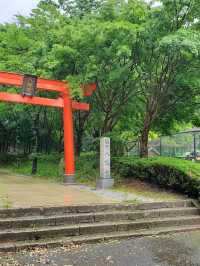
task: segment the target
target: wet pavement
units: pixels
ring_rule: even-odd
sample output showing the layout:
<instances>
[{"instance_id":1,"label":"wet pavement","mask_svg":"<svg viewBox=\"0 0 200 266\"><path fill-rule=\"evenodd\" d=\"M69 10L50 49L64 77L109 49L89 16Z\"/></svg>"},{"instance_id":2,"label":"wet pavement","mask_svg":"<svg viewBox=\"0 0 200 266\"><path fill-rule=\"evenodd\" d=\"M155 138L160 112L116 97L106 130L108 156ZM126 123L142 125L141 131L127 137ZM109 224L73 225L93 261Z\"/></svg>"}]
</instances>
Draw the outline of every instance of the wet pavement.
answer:
<instances>
[{"instance_id":1,"label":"wet pavement","mask_svg":"<svg viewBox=\"0 0 200 266\"><path fill-rule=\"evenodd\" d=\"M32 266L38 265L79 266L103 266L107 265L120 266L195 266L200 265L200 231L197 232L183 233L164 236L148 237L103 243L78 246L73 246L66 248L48 249L40 249L33 251L26 251L13 254L12 253L0 255L0 265L4 266L9 265Z\"/></svg>"},{"instance_id":2,"label":"wet pavement","mask_svg":"<svg viewBox=\"0 0 200 266\"><path fill-rule=\"evenodd\" d=\"M45 180L29 176L25 176L14 174L8 170L0 169L0 208L3 207L7 208L12 207L19 207L48 206L52 205L56 206L61 205L88 204L114 203L121 202L130 202L134 203L162 201L174 201L186 198L184 196L166 191L157 190L149 185L140 183L131 184L135 189L131 188L131 194L127 191L108 190L99 190L83 185L67 186L63 184L55 183L48 180Z\"/></svg>"},{"instance_id":3,"label":"wet pavement","mask_svg":"<svg viewBox=\"0 0 200 266\"><path fill-rule=\"evenodd\" d=\"M4 171L0 168L0 208L5 207L29 207L40 206L45 207L54 205L55 206L61 206L79 204L94 204L109 203L120 202L115 200L110 197L96 194L95 191L84 189L83 187L66 185L52 182L48 180L45 180L28 176L24 176L11 173L8 171Z\"/></svg>"}]
</instances>

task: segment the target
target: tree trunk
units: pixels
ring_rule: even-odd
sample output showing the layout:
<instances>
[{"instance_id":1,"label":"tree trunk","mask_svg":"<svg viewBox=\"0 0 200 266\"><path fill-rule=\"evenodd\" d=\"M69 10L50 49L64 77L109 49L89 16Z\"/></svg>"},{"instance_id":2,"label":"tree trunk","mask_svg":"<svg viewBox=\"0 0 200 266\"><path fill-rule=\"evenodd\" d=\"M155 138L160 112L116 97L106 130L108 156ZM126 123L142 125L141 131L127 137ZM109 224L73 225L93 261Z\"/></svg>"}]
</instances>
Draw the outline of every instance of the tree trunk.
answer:
<instances>
[{"instance_id":1,"label":"tree trunk","mask_svg":"<svg viewBox=\"0 0 200 266\"><path fill-rule=\"evenodd\" d=\"M38 161L37 157L34 157L32 163L32 170L31 174L34 175L37 173L37 161Z\"/></svg>"},{"instance_id":2,"label":"tree trunk","mask_svg":"<svg viewBox=\"0 0 200 266\"><path fill-rule=\"evenodd\" d=\"M76 156L79 157L81 152L82 146L83 135L83 131L78 131L76 134L75 148Z\"/></svg>"},{"instance_id":3,"label":"tree trunk","mask_svg":"<svg viewBox=\"0 0 200 266\"><path fill-rule=\"evenodd\" d=\"M140 156L141 158L146 157L148 157L148 140L149 130L145 129L147 130L143 130L143 131L140 138Z\"/></svg>"},{"instance_id":4,"label":"tree trunk","mask_svg":"<svg viewBox=\"0 0 200 266\"><path fill-rule=\"evenodd\" d=\"M82 149L83 139L85 127L89 117L90 113L91 112L84 112L78 111L80 112L76 112L75 119L75 152L77 157L79 157Z\"/></svg>"},{"instance_id":5,"label":"tree trunk","mask_svg":"<svg viewBox=\"0 0 200 266\"><path fill-rule=\"evenodd\" d=\"M152 120L149 114L150 113L146 113L145 119L144 121L143 130L142 130L139 142L140 142L140 156L141 158L146 157L148 157L148 139L151 126L151 120Z\"/></svg>"},{"instance_id":6,"label":"tree trunk","mask_svg":"<svg viewBox=\"0 0 200 266\"><path fill-rule=\"evenodd\" d=\"M33 151L34 155L33 153L32 167L32 171L31 174L35 175L37 172L38 162L37 164L38 160L37 156L39 149L39 120L40 116L41 108L33 115L35 115L34 124L34 130L33 128L34 134L33 133L34 137L34 143L35 141Z\"/></svg>"},{"instance_id":7,"label":"tree trunk","mask_svg":"<svg viewBox=\"0 0 200 266\"><path fill-rule=\"evenodd\" d=\"M140 141L140 156L141 158L146 157L148 157L148 141L149 133L151 129L152 124L157 114L158 106L158 100L157 96L151 96L147 101L146 112L143 125L143 128L141 132Z\"/></svg>"}]
</instances>

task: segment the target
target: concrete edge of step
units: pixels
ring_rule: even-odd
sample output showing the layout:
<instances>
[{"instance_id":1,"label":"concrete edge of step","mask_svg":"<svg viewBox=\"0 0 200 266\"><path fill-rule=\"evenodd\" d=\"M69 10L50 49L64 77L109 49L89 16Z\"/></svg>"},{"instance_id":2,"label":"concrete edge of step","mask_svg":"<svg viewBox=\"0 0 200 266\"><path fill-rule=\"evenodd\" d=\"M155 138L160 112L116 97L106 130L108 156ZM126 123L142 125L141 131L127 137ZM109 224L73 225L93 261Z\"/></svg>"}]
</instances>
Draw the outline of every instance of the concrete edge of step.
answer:
<instances>
[{"instance_id":1,"label":"concrete edge of step","mask_svg":"<svg viewBox=\"0 0 200 266\"><path fill-rule=\"evenodd\" d=\"M191 207L195 204L193 200L188 199L188 200L171 201L161 202L152 202L136 204L134 203L128 203L94 204L81 205L59 206L50 206L46 207L40 206L36 207L14 208L0 208L0 217L6 217L8 216L13 217L28 216L29 214L34 215L50 215L60 211L62 211L65 213L85 213L101 211L105 211L110 209L115 208L118 210L125 208L130 208L134 210L147 210L151 208L152 209L166 208L187 207Z\"/></svg>"},{"instance_id":2,"label":"concrete edge of step","mask_svg":"<svg viewBox=\"0 0 200 266\"><path fill-rule=\"evenodd\" d=\"M199 210L195 207L189 207L191 208L184 207L179 208L167 208L147 210L117 211L100 212L92 213L84 213L68 214L52 216L39 216L35 217L33 216L29 216L13 218L0 218L0 234L2 230L8 231L15 230L30 229L28 230L38 229L50 226L52 229L58 226L68 226L90 224L100 224L106 222L111 222L130 221L128 222L140 221L150 219L154 219L175 218L178 216L180 219L185 217L192 216L199 217Z\"/></svg>"},{"instance_id":3,"label":"concrete edge of step","mask_svg":"<svg viewBox=\"0 0 200 266\"><path fill-rule=\"evenodd\" d=\"M171 207L165 208L150 209L124 210L108 210L107 212L103 211L92 212L86 213L68 213L48 215L40 215L36 216L32 215L28 216L10 217L6 218L0 217L0 223L3 222L8 222L31 221L31 222L35 221L57 219L68 218L76 218L80 217L81 218L93 216L92 217L98 216L117 215L117 216L122 215L144 214L151 213L158 213L179 212L194 212L199 210L199 208L195 206L191 206L193 207L177 207L169 208Z\"/></svg>"},{"instance_id":4,"label":"concrete edge of step","mask_svg":"<svg viewBox=\"0 0 200 266\"><path fill-rule=\"evenodd\" d=\"M103 229L107 227L113 227L118 229L120 227L134 225L141 225L141 224L145 225L144 228L148 228L151 225L161 224L163 223L169 225L171 223L179 222L180 224L184 222L192 221L196 222L198 221L200 225L200 216L196 215L193 215L189 216L167 217L145 218L137 220L126 220L115 222L117 221L105 221L97 223L93 223L73 224L65 225L51 226L47 226L35 228L23 228L3 230L0 231L0 239L4 236L11 236L15 235L15 236L23 234L42 234L46 233L47 235L50 233L52 234L61 231L68 231L69 233L69 238L70 236L81 235L86 235L86 233L80 233L80 230L86 230L86 232L88 228L89 232L92 228L94 230L97 228L101 228ZM117 230L115 232L119 232L122 230ZM193 224L194 225L197 223ZM156 227L151 227L154 228Z\"/></svg>"},{"instance_id":5,"label":"concrete edge of step","mask_svg":"<svg viewBox=\"0 0 200 266\"><path fill-rule=\"evenodd\" d=\"M65 239L57 240L51 241L53 240L45 240L42 242L30 242L14 243L10 243L0 244L0 253L7 252L18 252L24 250L33 250L41 248L51 248L66 247L68 248L75 245L90 244L110 241L111 240L120 240L139 237L155 236L162 235L178 233L195 231L200 230L200 226L195 225L191 226L174 227L162 228L158 228L153 230L149 229L144 230L128 231L115 233L94 235L83 236L73 237L69 237Z\"/></svg>"}]
</instances>

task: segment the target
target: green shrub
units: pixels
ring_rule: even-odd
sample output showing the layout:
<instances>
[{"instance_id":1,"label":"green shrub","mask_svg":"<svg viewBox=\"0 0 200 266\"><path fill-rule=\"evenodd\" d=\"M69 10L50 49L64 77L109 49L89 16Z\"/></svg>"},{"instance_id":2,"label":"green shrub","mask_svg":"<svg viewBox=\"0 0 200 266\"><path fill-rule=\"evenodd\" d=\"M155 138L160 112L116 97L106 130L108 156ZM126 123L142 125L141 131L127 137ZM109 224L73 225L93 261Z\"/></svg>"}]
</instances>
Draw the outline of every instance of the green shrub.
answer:
<instances>
[{"instance_id":1,"label":"green shrub","mask_svg":"<svg viewBox=\"0 0 200 266\"><path fill-rule=\"evenodd\" d=\"M99 176L99 157L98 153L94 152L85 152L81 154L79 158L76 158L76 177L79 182L86 183L94 184L94 183Z\"/></svg>"},{"instance_id":2,"label":"green shrub","mask_svg":"<svg viewBox=\"0 0 200 266\"><path fill-rule=\"evenodd\" d=\"M63 177L59 173L59 166L60 158L64 156L61 154L55 153L53 153L49 155L45 154L37 154L38 160L38 170L36 176L36 177L40 177L54 181L63 181ZM0 160L0 165L9 169L13 171L14 172L25 175L31 175L32 169L32 155L27 156L19 155L10 155L5 154L5 159L3 164Z\"/></svg>"},{"instance_id":3,"label":"green shrub","mask_svg":"<svg viewBox=\"0 0 200 266\"><path fill-rule=\"evenodd\" d=\"M37 172L36 177L40 177L45 179L49 179L53 181L63 182L64 166L63 154L53 153L51 154L37 154L38 160L38 168ZM94 183L99 176L99 155L94 152L85 152L80 155L80 157L76 158L76 177L79 182L88 183ZM25 156L2 154L4 155L0 156L0 166L7 168L17 173L25 175L31 175L32 163L32 155L24 157ZM2 162L1 160L2 156Z\"/></svg>"},{"instance_id":4,"label":"green shrub","mask_svg":"<svg viewBox=\"0 0 200 266\"><path fill-rule=\"evenodd\" d=\"M162 157L157 157L147 158L141 159L133 157L123 157L121 158L115 158L113 164L113 172L117 173L126 178L137 178L141 180L153 183L163 187L173 189L177 191L182 192L192 197L196 198L200 198L200 164L195 162L188 161L181 159Z\"/></svg>"},{"instance_id":5,"label":"green shrub","mask_svg":"<svg viewBox=\"0 0 200 266\"><path fill-rule=\"evenodd\" d=\"M2 153L0 153L0 165L6 165L14 163L20 163L18 162L25 160L23 159L28 159L24 157L26 156L16 154Z\"/></svg>"}]
</instances>

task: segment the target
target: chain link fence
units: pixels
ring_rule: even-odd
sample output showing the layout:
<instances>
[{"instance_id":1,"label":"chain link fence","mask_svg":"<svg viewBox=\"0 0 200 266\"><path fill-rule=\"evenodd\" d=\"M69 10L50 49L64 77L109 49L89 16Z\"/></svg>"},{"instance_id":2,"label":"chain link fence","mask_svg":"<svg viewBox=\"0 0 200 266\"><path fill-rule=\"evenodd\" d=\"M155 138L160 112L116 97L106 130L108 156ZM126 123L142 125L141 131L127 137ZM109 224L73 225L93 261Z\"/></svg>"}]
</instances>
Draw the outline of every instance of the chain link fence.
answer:
<instances>
[{"instance_id":1,"label":"chain link fence","mask_svg":"<svg viewBox=\"0 0 200 266\"><path fill-rule=\"evenodd\" d=\"M150 141L149 140L148 149L149 156L162 156L175 157L189 159L193 159L200 160L200 128L196 128L187 131L178 133L170 136L163 136L158 139ZM138 156L139 154L139 144L137 143L134 147L129 153L129 155L133 155Z\"/></svg>"}]
</instances>

